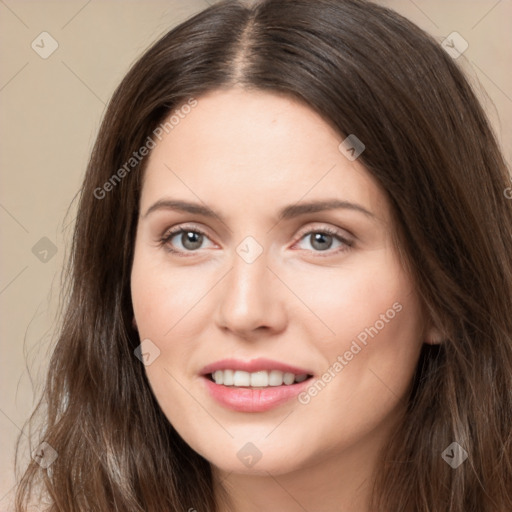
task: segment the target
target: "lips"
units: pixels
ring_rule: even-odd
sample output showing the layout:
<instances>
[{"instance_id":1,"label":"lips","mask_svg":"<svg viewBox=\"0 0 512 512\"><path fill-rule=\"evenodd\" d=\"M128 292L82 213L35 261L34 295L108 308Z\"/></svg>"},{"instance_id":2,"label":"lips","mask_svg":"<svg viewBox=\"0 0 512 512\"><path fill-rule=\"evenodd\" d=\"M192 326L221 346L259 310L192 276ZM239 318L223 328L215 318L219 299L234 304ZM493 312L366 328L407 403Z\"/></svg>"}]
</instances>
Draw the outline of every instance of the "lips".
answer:
<instances>
[{"instance_id":1,"label":"lips","mask_svg":"<svg viewBox=\"0 0 512 512\"><path fill-rule=\"evenodd\" d=\"M208 393L217 403L226 408L239 412L264 412L287 402L296 396L309 385L313 373L311 370L267 359L262 358L249 361L230 359L225 359L206 366L201 370L202 380ZM275 374L288 375L292 380L277 379L274 383L268 382L261 385L260 374L258 380L247 380L247 374L253 377L259 373L269 375ZM234 373L234 379L224 383L223 378ZM237 380L237 374L244 377ZM252 381L259 386L251 386Z\"/></svg>"},{"instance_id":2,"label":"lips","mask_svg":"<svg viewBox=\"0 0 512 512\"><path fill-rule=\"evenodd\" d=\"M313 372L309 369L302 368L264 358L260 358L247 361L232 359L224 359L205 366L200 373L205 376L213 373L218 370L227 370L227 369L244 371L250 373L261 371L269 371L276 370L285 373L292 373L296 375L300 375L304 374L309 375L313 375Z\"/></svg>"}]
</instances>

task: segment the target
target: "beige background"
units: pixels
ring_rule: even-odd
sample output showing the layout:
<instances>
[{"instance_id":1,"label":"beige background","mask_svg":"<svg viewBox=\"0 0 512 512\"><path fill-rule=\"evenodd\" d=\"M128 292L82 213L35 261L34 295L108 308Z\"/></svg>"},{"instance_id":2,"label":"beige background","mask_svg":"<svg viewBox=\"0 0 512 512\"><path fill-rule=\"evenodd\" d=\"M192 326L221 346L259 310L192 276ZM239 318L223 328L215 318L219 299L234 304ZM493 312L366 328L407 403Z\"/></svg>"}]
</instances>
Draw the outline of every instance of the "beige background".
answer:
<instances>
[{"instance_id":1,"label":"beige background","mask_svg":"<svg viewBox=\"0 0 512 512\"><path fill-rule=\"evenodd\" d=\"M66 211L79 187L106 102L130 65L150 43L167 30L207 6L206 0L124 1L101 0L59 1L28 1L0 0L0 104L2 114L0 124L0 228L2 248L0 268L0 325L1 381L0 414L1 447L0 452L0 510L8 510L15 480L13 470L14 442L33 406L46 368L58 296L60 276L74 216L74 204L65 218ZM512 38L510 27L512 0L392 0L379 2L394 8L431 33L440 42L453 31L459 32L470 45L458 61L463 65L492 120L508 161L512 162ZM30 46L44 30L58 42L58 49L45 60ZM44 236L58 249L54 256L49 252L44 263L31 250Z\"/></svg>"}]
</instances>

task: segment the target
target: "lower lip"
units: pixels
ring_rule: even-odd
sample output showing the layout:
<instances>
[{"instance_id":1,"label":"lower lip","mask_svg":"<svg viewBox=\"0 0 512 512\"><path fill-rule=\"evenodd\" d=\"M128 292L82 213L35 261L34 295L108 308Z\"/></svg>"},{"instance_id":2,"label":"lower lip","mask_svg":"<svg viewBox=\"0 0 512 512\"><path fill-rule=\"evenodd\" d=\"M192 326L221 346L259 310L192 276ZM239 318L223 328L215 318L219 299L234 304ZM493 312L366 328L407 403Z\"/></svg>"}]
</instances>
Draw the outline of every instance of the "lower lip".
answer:
<instances>
[{"instance_id":1,"label":"lower lip","mask_svg":"<svg viewBox=\"0 0 512 512\"><path fill-rule=\"evenodd\" d=\"M255 388L238 387L219 385L212 381L207 377L203 377L207 390L214 399L223 406L232 410L240 412L264 412L276 407L294 398L310 384L311 377L300 383L255 389Z\"/></svg>"}]
</instances>

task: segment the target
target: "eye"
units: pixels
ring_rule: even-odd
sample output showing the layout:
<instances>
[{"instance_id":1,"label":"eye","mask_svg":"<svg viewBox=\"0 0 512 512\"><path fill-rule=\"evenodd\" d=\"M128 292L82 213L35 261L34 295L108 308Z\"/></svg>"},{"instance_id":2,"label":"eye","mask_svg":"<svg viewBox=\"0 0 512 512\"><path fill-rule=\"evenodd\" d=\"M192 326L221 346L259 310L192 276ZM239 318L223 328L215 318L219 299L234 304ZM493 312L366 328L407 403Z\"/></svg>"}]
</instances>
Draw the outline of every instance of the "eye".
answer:
<instances>
[{"instance_id":1,"label":"eye","mask_svg":"<svg viewBox=\"0 0 512 512\"><path fill-rule=\"evenodd\" d=\"M299 242L304 241L308 241L315 252L329 252L329 255L340 252L349 250L352 246L353 242L342 236L340 232L331 228L326 228L311 230L302 235ZM305 250L309 250L306 246Z\"/></svg>"},{"instance_id":2,"label":"eye","mask_svg":"<svg viewBox=\"0 0 512 512\"><path fill-rule=\"evenodd\" d=\"M166 246L167 249L171 252L178 253L193 252L202 248L203 242L209 240L206 234L197 228L195 227L191 227L181 226L167 231L161 240L161 244Z\"/></svg>"},{"instance_id":3,"label":"eye","mask_svg":"<svg viewBox=\"0 0 512 512\"><path fill-rule=\"evenodd\" d=\"M203 231L196 227L178 226L167 231L161 239L160 244L166 248L169 252L185 256L189 253L192 253L204 248L203 243L206 241L210 241L211 246L214 245ZM348 250L353 246L353 242L348 239L336 230L328 227L320 229L309 230L301 235L298 244L304 241L309 241L312 251L318 253L325 252L327 256ZM309 247L299 247L300 249L311 250Z\"/></svg>"}]
</instances>

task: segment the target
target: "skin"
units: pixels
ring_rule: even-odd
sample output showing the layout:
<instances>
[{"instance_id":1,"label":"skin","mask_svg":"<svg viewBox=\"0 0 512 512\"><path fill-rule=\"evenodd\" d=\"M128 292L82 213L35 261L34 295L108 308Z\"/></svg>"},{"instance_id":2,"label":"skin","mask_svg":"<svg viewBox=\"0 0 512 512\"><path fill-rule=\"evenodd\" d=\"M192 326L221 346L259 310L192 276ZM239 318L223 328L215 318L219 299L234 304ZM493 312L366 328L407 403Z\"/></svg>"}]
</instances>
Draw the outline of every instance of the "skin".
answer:
<instances>
[{"instance_id":1,"label":"skin","mask_svg":"<svg viewBox=\"0 0 512 512\"><path fill-rule=\"evenodd\" d=\"M141 197L131 284L135 320L141 340L150 339L161 353L146 369L150 385L165 415L188 444L212 464L215 479L226 488L234 510L239 512L279 510L287 512L306 511L366 511L369 488L378 453L400 421L406 394L416 366L422 344L434 342L435 330L426 323L413 283L403 267L393 242L390 209L384 193L358 160L351 161L337 148L343 139L323 118L297 100L279 94L234 89L211 92L199 98L197 106L158 143L149 157ZM262 356L312 370L319 379L365 328L372 326L397 302L402 308L366 344L307 405L293 399L267 412L241 413L222 407L207 394L200 371L205 365L227 357L249 360ZM278 210L288 205L327 198L354 202L370 212L371 216L349 208L315 212L278 222ZM169 198L205 204L224 220L163 208L145 214L156 201ZM194 246L179 234L165 244L160 241L170 227L204 230L207 235ZM235 250L247 236L252 236L264 251L253 263L247 263ZM247 468L236 455L249 441L261 452L261 460ZM319 248L313 236L326 228L334 229L352 245L327 237ZM221 512L229 509L219 498ZM167 251L170 246L186 256Z\"/></svg>"}]
</instances>

